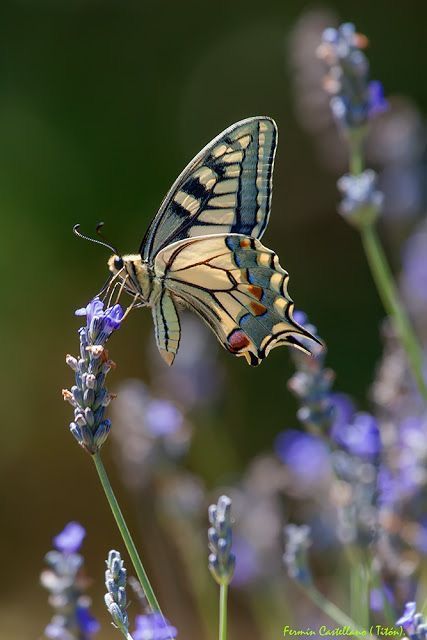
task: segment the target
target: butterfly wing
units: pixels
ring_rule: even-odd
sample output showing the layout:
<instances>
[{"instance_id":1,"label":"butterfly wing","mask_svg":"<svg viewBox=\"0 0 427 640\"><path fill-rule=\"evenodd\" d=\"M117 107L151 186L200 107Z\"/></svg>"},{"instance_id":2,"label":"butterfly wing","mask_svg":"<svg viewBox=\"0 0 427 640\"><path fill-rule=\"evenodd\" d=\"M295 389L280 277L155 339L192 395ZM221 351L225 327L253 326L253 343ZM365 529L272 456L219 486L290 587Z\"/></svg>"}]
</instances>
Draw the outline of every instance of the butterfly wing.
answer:
<instances>
[{"instance_id":1,"label":"butterfly wing","mask_svg":"<svg viewBox=\"0 0 427 640\"><path fill-rule=\"evenodd\" d=\"M265 117L253 117L232 125L213 140L196 156L180 175L165 198L139 249L143 259L151 261L158 252L173 242L190 237L222 233L239 233L254 237L261 237L268 222L271 204L272 174L277 141L277 127L272 119Z\"/></svg>"},{"instance_id":2,"label":"butterfly wing","mask_svg":"<svg viewBox=\"0 0 427 640\"><path fill-rule=\"evenodd\" d=\"M288 274L280 265L276 254L262 245L259 240L236 234L221 234L182 240L170 245L156 256L154 268L157 276L162 279L164 288L203 318L226 349L237 356L244 356L249 364L258 365L274 347L285 345L295 346L307 352L306 347L294 336L298 335L319 341L295 322L292 316L293 304L287 292Z\"/></svg>"},{"instance_id":3,"label":"butterfly wing","mask_svg":"<svg viewBox=\"0 0 427 640\"><path fill-rule=\"evenodd\" d=\"M172 297L164 287L161 293L152 308L152 313L155 330L156 343L159 350L160 354L168 366L172 365L178 349L181 335L180 324L179 318L175 304Z\"/></svg>"}]
</instances>

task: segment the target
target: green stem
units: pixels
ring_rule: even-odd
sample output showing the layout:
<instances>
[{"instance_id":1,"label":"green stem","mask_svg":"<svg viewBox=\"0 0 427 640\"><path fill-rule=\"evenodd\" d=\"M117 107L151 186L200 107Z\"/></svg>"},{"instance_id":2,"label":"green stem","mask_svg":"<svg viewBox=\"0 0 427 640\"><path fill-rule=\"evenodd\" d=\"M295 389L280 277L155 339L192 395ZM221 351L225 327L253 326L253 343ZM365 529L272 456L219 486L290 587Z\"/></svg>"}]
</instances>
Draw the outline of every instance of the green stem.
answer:
<instances>
[{"instance_id":1,"label":"green stem","mask_svg":"<svg viewBox=\"0 0 427 640\"><path fill-rule=\"evenodd\" d=\"M349 142L350 153L349 162L349 167L351 175L360 175L363 170L363 135L360 131L352 136Z\"/></svg>"},{"instance_id":2,"label":"green stem","mask_svg":"<svg viewBox=\"0 0 427 640\"><path fill-rule=\"evenodd\" d=\"M227 640L227 606L228 588L228 584L221 584L220 587L219 610L219 640Z\"/></svg>"},{"instance_id":3,"label":"green stem","mask_svg":"<svg viewBox=\"0 0 427 640\"><path fill-rule=\"evenodd\" d=\"M105 494L128 552L138 578L152 611L157 612L163 615L142 563L140 559L135 545L128 528L123 515L110 483L107 473L100 456L99 451L91 457L94 463Z\"/></svg>"},{"instance_id":4,"label":"green stem","mask_svg":"<svg viewBox=\"0 0 427 640\"><path fill-rule=\"evenodd\" d=\"M354 630L361 630L358 624L337 606L326 598L323 594L316 589L313 585L307 586L298 583L300 587L313 603L329 617L342 627L346 626ZM372 639L377 637L372 635Z\"/></svg>"},{"instance_id":5,"label":"green stem","mask_svg":"<svg viewBox=\"0 0 427 640\"><path fill-rule=\"evenodd\" d=\"M422 351L405 310L401 302L386 258L373 223L367 222L359 226L363 245L373 278L384 307L386 311L393 320L401 342L406 352L410 368L423 398L427 401L427 388L422 369ZM363 170L363 144L366 131L359 131L349 138L349 163L350 173L355 176L360 175Z\"/></svg>"},{"instance_id":6,"label":"green stem","mask_svg":"<svg viewBox=\"0 0 427 640\"><path fill-rule=\"evenodd\" d=\"M361 227L361 235L364 248L371 271L377 288L385 309L393 320L400 339L406 352L410 368L423 397L427 402L427 388L423 373L423 365L421 348L414 333L405 310L401 303L386 259L375 229L370 223Z\"/></svg>"}]
</instances>

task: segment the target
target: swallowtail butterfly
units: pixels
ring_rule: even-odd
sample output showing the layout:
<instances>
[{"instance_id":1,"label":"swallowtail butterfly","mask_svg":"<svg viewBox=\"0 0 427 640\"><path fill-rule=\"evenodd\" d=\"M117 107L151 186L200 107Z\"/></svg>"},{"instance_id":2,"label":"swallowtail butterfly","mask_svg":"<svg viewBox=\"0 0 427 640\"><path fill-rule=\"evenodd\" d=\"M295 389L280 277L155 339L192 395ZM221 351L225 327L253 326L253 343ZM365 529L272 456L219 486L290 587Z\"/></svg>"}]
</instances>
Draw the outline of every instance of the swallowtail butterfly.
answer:
<instances>
[{"instance_id":1,"label":"swallowtail butterfly","mask_svg":"<svg viewBox=\"0 0 427 640\"><path fill-rule=\"evenodd\" d=\"M138 306L149 306L152 312L158 349L168 365L173 363L180 341L180 323L177 308L182 305L192 310L204 320L227 350L237 356L244 356L250 365L258 365L275 346L290 345L309 353L305 339L318 340L293 320L293 303L287 292L289 274L280 266L278 256L260 242L269 219L272 191L272 174L277 142L277 126L269 117L252 117L232 125L209 143L190 163L179 176L164 199L141 244L138 254L110 256L108 265L113 277L126 291L134 296ZM305 338L302 343L297 336Z\"/></svg>"}]
</instances>

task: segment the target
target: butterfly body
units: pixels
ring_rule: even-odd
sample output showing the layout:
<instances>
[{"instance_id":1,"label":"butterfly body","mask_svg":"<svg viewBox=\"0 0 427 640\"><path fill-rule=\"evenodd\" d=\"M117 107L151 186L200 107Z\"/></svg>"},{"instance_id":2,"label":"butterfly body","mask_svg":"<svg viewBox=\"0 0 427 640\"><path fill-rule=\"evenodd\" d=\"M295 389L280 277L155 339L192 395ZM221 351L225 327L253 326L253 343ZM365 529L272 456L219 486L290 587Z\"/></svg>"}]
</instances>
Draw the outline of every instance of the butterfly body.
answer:
<instances>
[{"instance_id":1,"label":"butterfly body","mask_svg":"<svg viewBox=\"0 0 427 640\"><path fill-rule=\"evenodd\" d=\"M156 295L159 293L159 287L155 285L155 275L152 266L147 262L143 260L139 254L131 254L129 255L119 256L115 255L111 256L108 262L108 266L113 275L117 277L123 282L124 288L130 295L138 297L138 303L142 306L147 306L154 303Z\"/></svg>"},{"instance_id":2,"label":"butterfly body","mask_svg":"<svg viewBox=\"0 0 427 640\"><path fill-rule=\"evenodd\" d=\"M108 263L110 271L129 293L135 296L139 305L151 307L159 351L167 364L171 365L179 347L180 329L177 305L188 307L202 318L229 352L245 358L250 365L258 365L275 346L291 345L308 352L307 346L296 339L297 335L317 341L310 333L296 323L292 317L293 303L287 291L288 274L280 265L277 255L259 242L269 219L272 185L272 173L277 140L277 127L272 119L264 117L254 117L237 123L222 133L204 148L185 169L171 188L146 234L138 254L111 257Z\"/></svg>"}]
</instances>

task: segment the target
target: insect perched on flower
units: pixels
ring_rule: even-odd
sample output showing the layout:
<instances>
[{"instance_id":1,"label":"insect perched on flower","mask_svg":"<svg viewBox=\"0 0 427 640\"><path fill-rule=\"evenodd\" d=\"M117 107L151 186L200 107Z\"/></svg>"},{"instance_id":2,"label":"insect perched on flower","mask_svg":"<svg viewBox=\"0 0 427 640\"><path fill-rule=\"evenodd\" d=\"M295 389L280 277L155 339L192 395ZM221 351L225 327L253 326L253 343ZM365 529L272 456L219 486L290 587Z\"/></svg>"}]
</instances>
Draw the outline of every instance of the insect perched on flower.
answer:
<instances>
[{"instance_id":1,"label":"insect perched on flower","mask_svg":"<svg viewBox=\"0 0 427 640\"><path fill-rule=\"evenodd\" d=\"M288 274L280 265L276 254L261 244L260 239L268 223L271 203L273 163L277 144L277 127L272 119L265 117L252 117L232 125L207 145L182 172L163 201L142 242L138 254L120 256L117 252L107 261L111 275L110 286L114 281L135 298L132 306L150 306L153 316L157 346L168 366L173 363L180 342L180 325L177 309L180 305L191 309L205 321L225 348L236 356L244 356L250 365L258 365L274 347L285 345L295 346L307 352L307 348L294 336L299 335L317 341L308 331L296 323L292 316L293 304L287 292Z\"/></svg>"}]
</instances>

